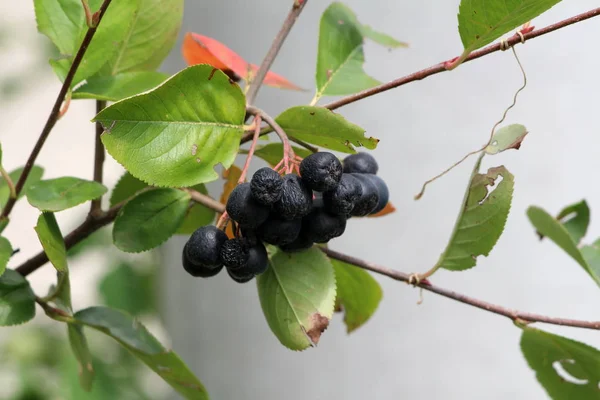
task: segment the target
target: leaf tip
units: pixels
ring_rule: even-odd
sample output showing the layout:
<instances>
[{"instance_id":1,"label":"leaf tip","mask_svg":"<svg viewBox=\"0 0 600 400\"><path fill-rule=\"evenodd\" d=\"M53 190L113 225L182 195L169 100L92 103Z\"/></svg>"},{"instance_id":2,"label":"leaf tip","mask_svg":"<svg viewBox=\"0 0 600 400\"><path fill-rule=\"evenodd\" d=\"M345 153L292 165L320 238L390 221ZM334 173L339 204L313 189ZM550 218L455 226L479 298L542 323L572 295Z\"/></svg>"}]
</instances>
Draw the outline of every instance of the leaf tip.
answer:
<instances>
[{"instance_id":1,"label":"leaf tip","mask_svg":"<svg viewBox=\"0 0 600 400\"><path fill-rule=\"evenodd\" d=\"M312 343L313 345L317 345L323 332L327 329L330 319L317 312L311 315L309 321L310 325L308 330L306 330L306 334Z\"/></svg>"}]
</instances>

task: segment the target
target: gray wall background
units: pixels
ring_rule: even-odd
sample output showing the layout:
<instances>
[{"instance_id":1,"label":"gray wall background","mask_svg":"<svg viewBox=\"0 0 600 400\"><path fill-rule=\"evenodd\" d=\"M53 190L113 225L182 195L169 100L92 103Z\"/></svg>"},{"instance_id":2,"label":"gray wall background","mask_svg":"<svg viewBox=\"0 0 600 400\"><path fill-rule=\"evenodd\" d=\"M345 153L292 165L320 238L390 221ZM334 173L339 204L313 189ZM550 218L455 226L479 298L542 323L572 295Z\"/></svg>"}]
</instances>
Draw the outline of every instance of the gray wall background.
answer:
<instances>
[{"instance_id":1,"label":"gray wall background","mask_svg":"<svg viewBox=\"0 0 600 400\"><path fill-rule=\"evenodd\" d=\"M298 354L283 348L271 333L263 317L253 284L238 285L223 275L210 280L189 280L178 263L184 239L175 239L163 249L162 294L167 334L151 326L151 330L172 344L207 386L213 399L410 399L547 398L519 353L519 331L508 320L426 293L423 304L417 306L418 290L380 277L385 299L370 322L348 337L338 314L316 348ZM524 213L528 206L536 203L554 214L564 205L586 198L593 209L588 243L600 236L600 222L595 218L600 198L595 172L598 168L597 73L600 60L595 50L600 24L595 19L517 47L530 83L506 123L523 122L531 132L520 151L487 158L485 166L505 164L516 178L514 202L505 232L489 258L480 258L477 268L464 273L438 272L433 282L505 306L552 315L593 320L600 320L598 288L570 258L550 242L539 243ZM522 81L511 53L497 53L473 63L341 109L342 114L382 140L375 154L398 211L385 219L352 221L343 237L331 243L333 248L408 272L421 272L432 266L447 242L474 158L429 188L421 202L412 201L423 182L483 143ZM371 44L366 45L367 72L384 82L460 54L461 46L455 23L459 0L408 2L348 0L348 4L362 21L412 45L392 52ZM183 33L193 31L219 39L253 63L260 63L287 12L291 1L187 1ZM257 103L272 114L312 99L319 16L330 2L310 1L272 68L310 91L303 94L263 88ZM34 142L59 87L49 68L43 67L26 83L21 97L0 101L3 107L0 128L6 166L19 166ZM91 177L91 136L86 124L93 113L93 104L75 101L68 116L56 128L39 160L48 167L47 178L73 173L73 165L83 165L77 174ZM0 65L0 76L10 76L44 55L41 51L30 2L18 3L2 1L0 7L4 26L18 26L19 38ZM22 252L14 258L15 265L40 249L31 230L36 217L21 203L13 215L23 223L11 225L5 234L21 244ZM73 280L78 282L73 300L82 308L95 303L86 287L102 272L94 267L100 263L97 254L74 267ZM533 23L540 27L597 6L593 0L562 3ZM596 333L567 328L543 327L600 348L600 340ZM49 268L32 276L35 289L43 291L53 276ZM176 48L163 68L173 73L185 66ZM59 215L62 226L72 227L85 210L73 210ZM115 162L107 163L107 178L114 181L122 172ZM24 44L40 47L40 53L31 52ZM74 151L63 157L65 145ZM217 196L219 184L211 186Z\"/></svg>"}]
</instances>

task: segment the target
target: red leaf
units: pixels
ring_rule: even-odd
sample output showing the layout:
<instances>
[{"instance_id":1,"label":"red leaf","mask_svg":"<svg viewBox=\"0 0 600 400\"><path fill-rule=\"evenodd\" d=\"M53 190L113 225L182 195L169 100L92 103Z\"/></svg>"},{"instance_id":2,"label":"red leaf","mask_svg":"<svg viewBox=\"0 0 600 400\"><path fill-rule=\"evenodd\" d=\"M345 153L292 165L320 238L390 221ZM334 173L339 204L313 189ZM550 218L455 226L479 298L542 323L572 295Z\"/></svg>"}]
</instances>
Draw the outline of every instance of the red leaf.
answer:
<instances>
[{"instance_id":1,"label":"red leaf","mask_svg":"<svg viewBox=\"0 0 600 400\"><path fill-rule=\"evenodd\" d=\"M256 65L247 63L242 57L226 46L215 39L194 33L190 32L185 35L182 47L182 54L188 65L204 64L208 64L221 70L234 79L239 80L240 78L246 80L254 75L258 69ZM263 82L266 85L284 89L299 90L304 90L281 76L269 71L266 76Z\"/></svg>"},{"instance_id":2,"label":"red leaf","mask_svg":"<svg viewBox=\"0 0 600 400\"><path fill-rule=\"evenodd\" d=\"M381 217L392 213L396 211L396 209L393 205L392 203L388 202L384 208L380 211L378 213L367 216L372 218L375 217Z\"/></svg>"}]
</instances>

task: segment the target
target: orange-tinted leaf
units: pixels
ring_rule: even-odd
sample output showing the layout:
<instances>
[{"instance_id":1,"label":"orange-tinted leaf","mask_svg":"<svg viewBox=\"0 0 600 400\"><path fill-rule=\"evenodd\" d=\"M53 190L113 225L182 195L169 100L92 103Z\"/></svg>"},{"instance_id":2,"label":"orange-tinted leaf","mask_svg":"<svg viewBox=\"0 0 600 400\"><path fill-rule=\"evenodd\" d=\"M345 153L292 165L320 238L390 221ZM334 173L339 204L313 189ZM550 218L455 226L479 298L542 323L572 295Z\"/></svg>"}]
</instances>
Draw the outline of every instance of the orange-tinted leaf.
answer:
<instances>
[{"instance_id":1,"label":"orange-tinted leaf","mask_svg":"<svg viewBox=\"0 0 600 400\"><path fill-rule=\"evenodd\" d=\"M227 170L223 171L223 179L225 179L223 191L219 201L223 204L226 204L229 197L231 193L237 185L240 177L242 173L241 169L234 165L233 165ZM226 233L229 238L234 238L235 236L233 230L233 225L231 223L227 225Z\"/></svg>"},{"instance_id":2,"label":"orange-tinted leaf","mask_svg":"<svg viewBox=\"0 0 600 400\"><path fill-rule=\"evenodd\" d=\"M258 69L256 65L247 63L244 59L232 50L220 42L209 37L190 32L185 35L182 47L183 56L188 65L203 64L208 64L223 71L231 77L235 79L251 79ZM286 89L295 90L304 90L285 78L279 75L269 71L264 80L265 85Z\"/></svg>"},{"instance_id":3,"label":"orange-tinted leaf","mask_svg":"<svg viewBox=\"0 0 600 400\"><path fill-rule=\"evenodd\" d=\"M382 210L375 214L369 215L369 217L382 217L386 215L390 214L396 211L396 209L391 202L388 202L384 208Z\"/></svg>"}]
</instances>

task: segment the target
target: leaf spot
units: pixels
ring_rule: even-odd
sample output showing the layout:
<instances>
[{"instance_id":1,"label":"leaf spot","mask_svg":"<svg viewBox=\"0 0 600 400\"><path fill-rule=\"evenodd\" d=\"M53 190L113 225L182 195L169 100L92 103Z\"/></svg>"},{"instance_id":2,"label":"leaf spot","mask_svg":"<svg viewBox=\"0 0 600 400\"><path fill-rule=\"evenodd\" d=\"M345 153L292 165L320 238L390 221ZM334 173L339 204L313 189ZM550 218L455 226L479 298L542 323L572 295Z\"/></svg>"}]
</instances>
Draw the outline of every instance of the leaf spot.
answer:
<instances>
[{"instance_id":1,"label":"leaf spot","mask_svg":"<svg viewBox=\"0 0 600 400\"><path fill-rule=\"evenodd\" d=\"M196 158L196 162L199 163L201 163L201 159L200 158Z\"/></svg>"},{"instance_id":2,"label":"leaf spot","mask_svg":"<svg viewBox=\"0 0 600 400\"><path fill-rule=\"evenodd\" d=\"M329 324L329 319L319 313L313 313L310 318L310 324L311 328L305 332L309 338L314 345L318 344L321 335L327 328Z\"/></svg>"},{"instance_id":3,"label":"leaf spot","mask_svg":"<svg viewBox=\"0 0 600 400\"><path fill-rule=\"evenodd\" d=\"M192 147L192 155L195 156L197 152L198 149L198 145L197 144L193 144Z\"/></svg>"},{"instance_id":4,"label":"leaf spot","mask_svg":"<svg viewBox=\"0 0 600 400\"><path fill-rule=\"evenodd\" d=\"M218 69L217 68L213 68L211 71L211 73L209 75L208 79L209 81L212 80L213 77L215 73Z\"/></svg>"}]
</instances>

